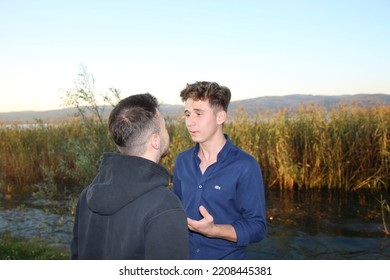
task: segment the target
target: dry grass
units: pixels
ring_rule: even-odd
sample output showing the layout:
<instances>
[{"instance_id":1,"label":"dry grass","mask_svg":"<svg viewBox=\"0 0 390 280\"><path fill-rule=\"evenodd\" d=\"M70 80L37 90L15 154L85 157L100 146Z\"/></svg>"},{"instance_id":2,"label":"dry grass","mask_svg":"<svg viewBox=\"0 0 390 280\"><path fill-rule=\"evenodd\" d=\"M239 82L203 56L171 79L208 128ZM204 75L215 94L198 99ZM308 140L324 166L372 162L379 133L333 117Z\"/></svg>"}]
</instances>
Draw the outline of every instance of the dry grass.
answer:
<instances>
[{"instance_id":1,"label":"dry grass","mask_svg":"<svg viewBox=\"0 0 390 280\"><path fill-rule=\"evenodd\" d=\"M298 111L281 110L276 113L264 113L249 117L243 109L236 112L235 117L225 124L225 131L231 138L234 143L255 157L261 165L266 188L291 189L295 186L301 189L314 188L334 188L350 191L362 188L377 189L387 188L389 183L390 165L389 139L390 107L378 104L368 107L357 104L349 105L341 104L330 111L312 104L303 104ZM82 187L92 180L97 172L102 151L117 151L108 136L106 126L99 121L91 119L76 119L63 123L46 125L37 123L34 127L22 128L16 125L10 128L0 128L0 164L1 168L0 179L3 188L14 188L20 190L30 191L43 186L52 188L56 192ZM168 128L171 142L169 155L161 162L169 171L173 172L175 158L177 154L193 145L182 119L168 121Z\"/></svg>"}]
</instances>

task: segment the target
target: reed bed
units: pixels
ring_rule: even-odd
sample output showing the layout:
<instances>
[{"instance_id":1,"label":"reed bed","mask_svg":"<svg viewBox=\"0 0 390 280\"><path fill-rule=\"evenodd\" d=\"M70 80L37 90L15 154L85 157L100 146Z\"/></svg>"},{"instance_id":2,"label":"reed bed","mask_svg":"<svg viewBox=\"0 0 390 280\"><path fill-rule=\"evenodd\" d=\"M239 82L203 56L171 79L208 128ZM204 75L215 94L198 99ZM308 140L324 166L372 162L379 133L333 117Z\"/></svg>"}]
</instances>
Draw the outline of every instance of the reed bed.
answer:
<instances>
[{"instance_id":1,"label":"reed bed","mask_svg":"<svg viewBox=\"0 0 390 280\"><path fill-rule=\"evenodd\" d=\"M0 164L1 168L0 181L3 187L10 191L14 190L27 192L41 190L53 194L85 185L93 178L99 165L99 160L102 151L113 150L114 146L109 140L105 126L93 119L83 120L75 118L62 123L45 124L40 123L25 127L15 124L10 127L0 129Z\"/></svg>"},{"instance_id":2,"label":"reed bed","mask_svg":"<svg viewBox=\"0 0 390 280\"><path fill-rule=\"evenodd\" d=\"M291 189L295 187L299 189L317 188L340 189L348 191L363 188L376 189L387 188L389 181L389 165L390 161L389 144L390 107L378 105L369 107L357 104L348 105L342 104L328 111L323 107L312 104L302 104L298 111L280 110L277 114L267 115L260 114L255 118L250 119L244 111L237 115L238 117L227 125L226 130L236 144L256 157L262 168L265 181L268 188L277 187L281 189Z\"/></svg>"},{"instance_id":3,"label":"reed bed","mask_svg":"<svg viewBox=\"0 0 390 280\"><path fill-rule=\"evenodd\" d=\"M256 158L261 166L266 188L292 189L320 189L324 188L351 191L361 189L382 190L388 188L390 169L389 133L390 117L390 107L378 104L368 107L358 104L347 105L342 104L330 110L311 104L304 104L297 110L284 109L277 112L263 112L251 117L241 108L226 122L224 129L234 143ZM49 124L38 123L30 127L21 127L16 124L10 127L0 129L0 181L3 189L25 191L45 190L54 194L69 191L78 191L92 180L97 171L103 151L117 151L107 134L106 121L102 122L93 118L67 120L66 122ZM177 154L193 145L182 118L168 120L167 124L171 143L168 156L160 162L172 173L174 168L174 161Z\"/></svg>"}]
</instances>

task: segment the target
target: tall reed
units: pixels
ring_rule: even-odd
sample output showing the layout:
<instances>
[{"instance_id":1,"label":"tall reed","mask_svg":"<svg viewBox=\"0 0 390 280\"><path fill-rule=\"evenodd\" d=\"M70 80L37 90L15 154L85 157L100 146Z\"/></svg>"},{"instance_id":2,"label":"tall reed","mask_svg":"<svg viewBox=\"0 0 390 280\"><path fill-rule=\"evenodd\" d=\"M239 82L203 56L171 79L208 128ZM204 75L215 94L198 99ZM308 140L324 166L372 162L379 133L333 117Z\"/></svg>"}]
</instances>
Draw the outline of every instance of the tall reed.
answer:
<instances>
[{"instance_id":1,"label":"tall reed","mask_svg":"<svg viewBox=\"0 0 390 280\"><path fill-rule=\"evenodd\" d=\"M389 166L390 161L389 144L390 107L378 104L369 107L358 104L345 105L341 103L338 107L333 108L329 111L323 107L312 104L304 104L296 111L284 109L279 111L275 114L259 114L254 118L249 118L247 114L241 110L225 129L235 143L254 156L259 162L262 168L265 182L268 188L276 186L282 189L291 189L295 186L300 189L315 188L335 188L349 191L363 188L376 189L388 187L390 177Z\"/></svg>"},{"instance_id":2,"label":"tall reed","mask_svg":"<svg viewBox=\"0 0 390 280\"><path fill-rule=\"evenodd\" d=\"M28 126L22 126L15 124L11 127L0 129L0 165L1 169L0 180L4 186L11 186L19 191L25 191L29 192L38 188L46 188L54 193L60 191L79 187L86 184L95 174L98 167L102 151L115 150L108 138L106 128L92 119L82 121L78 119L72 119L62 123L47 124L39 123Z\"/></svg>"},{"instance_id":3,"label":"tall reed","mask_svg":"<svg viewBox=\"0 0 390 280\"><path fill-rule=\"evenodd\" d=\"M342 104L328 111L323 107L312 104L304 104L297 110L282 109L275 113L263 112L251 117L241 107L224 126L224 130L236 145L254 156L261 166L266 188L294 189L327 188L349 191L365 188L374 190L387 189L390 177L390 158L389 143L390 107L378 104L367 107L360 104ZM98 120L91 118L67 120L61 123L46 124L38 123L33 126L25 128L15 125L9 128L1 127L0 132L0 181L3 187L10 186L19 190L32 191L38 187L52 189L54 193L66 190L78 190L92 180L98 169L102 153L106 151L117 151L107 133L107 120ZM193 145L182 118L168 120L167 125L170 138L169 155L160 162L172 173L174 169L174 161L177 154Z\"/></svg>"}]
</instances>

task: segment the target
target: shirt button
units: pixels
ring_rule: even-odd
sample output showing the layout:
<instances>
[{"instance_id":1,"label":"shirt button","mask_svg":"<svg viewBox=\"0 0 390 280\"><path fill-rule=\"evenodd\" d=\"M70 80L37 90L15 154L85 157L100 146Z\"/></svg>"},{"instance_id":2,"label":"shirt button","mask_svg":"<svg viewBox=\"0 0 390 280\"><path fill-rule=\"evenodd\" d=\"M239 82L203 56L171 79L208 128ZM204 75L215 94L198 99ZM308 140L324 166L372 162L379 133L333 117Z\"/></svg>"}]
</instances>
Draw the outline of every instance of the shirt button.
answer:
<instances>
[{"instance_id":1,"label":"shirt button","mask_svg":"<svg viewBox=\"0 0 390 280\"><path fill-rule=\"evenodd\" d=\"M196 253L199 253L200 251L200 249L196 249Z\"/></svg>"},{"instance_id":2,"label":"shirt button","mask_svg":"<svg viewBox=\"0 0 390 280\"><path fill-rule=\"evenodd\" d=\"M202 188L202 185L197 186L200 188Z\"/></svg>"}]
</instances>

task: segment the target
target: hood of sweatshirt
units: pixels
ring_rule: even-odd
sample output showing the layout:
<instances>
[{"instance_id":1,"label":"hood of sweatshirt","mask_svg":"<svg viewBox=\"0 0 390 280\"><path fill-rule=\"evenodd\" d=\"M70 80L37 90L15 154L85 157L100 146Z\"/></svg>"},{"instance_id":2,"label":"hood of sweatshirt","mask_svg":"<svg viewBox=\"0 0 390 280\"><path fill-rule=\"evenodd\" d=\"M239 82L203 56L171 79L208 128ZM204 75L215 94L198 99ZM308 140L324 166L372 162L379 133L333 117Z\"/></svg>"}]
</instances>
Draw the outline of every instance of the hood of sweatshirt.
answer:
<instances>
[{"instance_id":1,"label":"hood of sweatshirt","mask_svg":"<svg viewBox=\"0 0 390 280\"><path fill-rule=\"evenodd\" d=\"M86 191L87 202L88 206L92 211L101 215L111 215L129 203L135 200L145 193L150 191L155 188L163 186L168 186L169 178L169 173L164 167L152 161L140 157L123 155L118 153L104 153L102 161L97 175Z\"/></svg>"}]
</instances>

